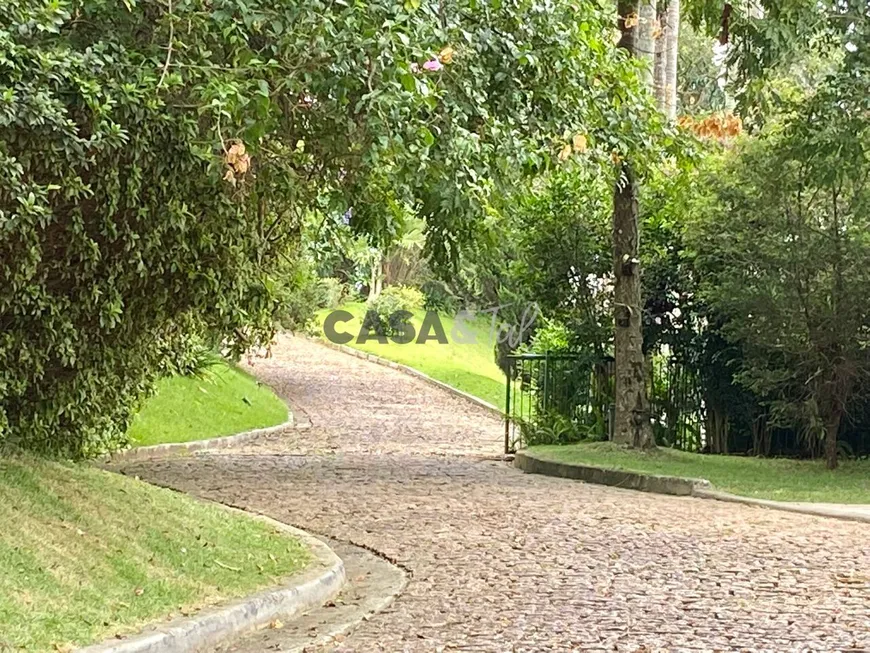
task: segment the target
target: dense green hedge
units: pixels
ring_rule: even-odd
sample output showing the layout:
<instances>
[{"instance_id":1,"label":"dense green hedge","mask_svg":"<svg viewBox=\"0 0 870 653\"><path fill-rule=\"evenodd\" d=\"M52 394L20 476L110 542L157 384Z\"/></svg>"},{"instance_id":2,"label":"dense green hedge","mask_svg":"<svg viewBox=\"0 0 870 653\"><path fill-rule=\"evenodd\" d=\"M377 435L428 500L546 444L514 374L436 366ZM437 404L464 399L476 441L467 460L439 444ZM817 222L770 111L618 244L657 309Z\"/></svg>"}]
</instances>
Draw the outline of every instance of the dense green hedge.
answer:
<instances>
[{"instance_id":1,"label":"dense green hedge","mask_svg":"<svg viewBox=\"0 0 870 653\"><path fill-rule=\"evenodd\" d=\"M71 456L89 455L121 442L130 411L169 357L184 356L193 333L228 334L257 322L267 302L256 259L266 251L261 224L247 218L257 200L257 190L223 180L225 164L205 135L203 115L181 106L189 89L177 80L170 83L177 91L160 97L161 69L148 64L149 49L156 55L157 17L146 11L109 13L108 2L64 7L61 3L14 2L0 29L0 328L0 442ZM114 31L109 15L120 19ZM144 53L132 47L141 42Z\"/></svg>"}]
</instances>

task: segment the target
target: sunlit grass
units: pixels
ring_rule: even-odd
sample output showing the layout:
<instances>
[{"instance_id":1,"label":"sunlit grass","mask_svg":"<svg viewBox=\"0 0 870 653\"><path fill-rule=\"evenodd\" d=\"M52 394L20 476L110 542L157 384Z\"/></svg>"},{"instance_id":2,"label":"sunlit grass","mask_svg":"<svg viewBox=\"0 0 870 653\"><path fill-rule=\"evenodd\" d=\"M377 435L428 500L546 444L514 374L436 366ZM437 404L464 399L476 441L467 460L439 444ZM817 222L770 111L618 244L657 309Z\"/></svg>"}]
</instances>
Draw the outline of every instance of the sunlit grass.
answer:
<instances>
[{"instance_id":1,"label":"sunlit grass","mask_svg":"<svg viewBox=\"0 0 870 653\"><path fill-rule=\"evenodd\" d=\"M161 381L156 395L147 400L141 411L136 415L128 434L136 447L171 442L185 442L234 434L254 429L277 425L286 421L288 414L287 406L271 389L237 368L219 360L204 372L203 377L172 377Z\"/></svg>"},{"instance_id":2,"label":"sunlit grass","mask_svg":"<svg viewBox=\"0 0 870 653\"><path fill-rule=\"evenodd\" d=\"M143 624L196 609L278 583L281 578L306 566L308 553L298 541L262 523L129 478L85 466L14 457L0 459L0 650L59 651L138 630Z\"/></svg>"},{"instance_id":3,"label":"sunlit grass","mask_svg":"<svg viewBox=\"0 0 870 653\"><path fill-rule=\"evenodd\" d=\"M609 442L586 442L573 445L551 445L530 447L529 451L539 457L562 462L588 464L609 468L663 475L708 479L717 489L735 494L759 498L784 501L845 503L870 503L870 461L843 461L839 469L832 471L826 469L822 461L815 461L697 454L662 448L647 453L622 449Z\"/></svg>"},{"instance_id":4,"label":"sunlit grass","mask_svg":"<svg viewBox=\"0 0 870 653\"><path fill-rule=\"evenodd\" d=\"M464 343L451 336L455 323L452 317L444 315L439 316L449 344L441 344L432 339L422 344L398 344L391 342L384 344L371 339L361 344L355 341L367 309L364 303L353 303L340 307L353 315L355 319L337 326L339 332L352 334L355 338L347 345L414 368L434 378L499 407L504 405L504 375L494 361L494 345L490 321L485 317L466 324L463 328L474 339L474 343ZM418 336L426 312L418 309L411 321ZM318 312L318 327L322 329L322 322L329 310Z\"/></svg>"}]
</instances>

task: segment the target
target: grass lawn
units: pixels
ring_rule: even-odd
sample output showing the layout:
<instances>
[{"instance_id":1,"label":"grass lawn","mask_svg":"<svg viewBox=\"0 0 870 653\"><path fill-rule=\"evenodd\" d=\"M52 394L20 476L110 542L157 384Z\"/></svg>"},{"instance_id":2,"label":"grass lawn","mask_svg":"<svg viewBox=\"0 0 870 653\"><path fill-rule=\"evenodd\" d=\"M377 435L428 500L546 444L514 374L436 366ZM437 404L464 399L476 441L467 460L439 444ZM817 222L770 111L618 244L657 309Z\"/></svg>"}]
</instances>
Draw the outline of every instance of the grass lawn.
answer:
<instances>
[{"instance_id":1,"label":"grass lawn","mask_svg":"<svg viewBox=\"0 0 870 653\"><path fill-rule=\"evenodd\" d=\"M135 417L128 433L135 447L171 442L182 442L224 436L283 423L288 417L287 406L271 389L237 368L220 360L207 370L203 378L191 377L174 377L160 381L157 394L150 398Z\"/></svg>"},{"instance_id":2,"label":"grass lawn","mask_svg":"<svg viewBox=\"0 0 870 653\"><path fill-rule=\"evenodd\" d=\"M383 344L371 340L359 345L355 340L366 311L365 303L353 303L340 307L355 315L354 320L337 325L337 331L353 334L355 339L348 344L353 347L414 368L432 377L501 408L504 403L504 375L495 363L493 344L490 340L490 319L484 315L477 321L469 325L475 336L475 342L465 344L454 342L450 334L454 326L454 318L442 315L440 319L450 344L445 345L432 340L420 345L412 343L403 345L390 342ZM418 335L426 311L418 310L411 321ZM318 331L322 322L329 310L323 310L318 313Z\"/></svg>"},{"instance_id":3,"label":"grass lawn","mask_svg":"<svg viewBox=\"0 0 870 653\"><path fill-rule=\"evenodd\" d=\"M148 484L91 467L15 457L0 458L0 604L0 650L65 651L123 633L134 632L145 623L179 614L276 584L283 577L305 567L309 554L298 541L259 522Z\"/></svg>"},{"instance_id":4,"label":"grass lawn","mask_svg":"<svg viewBox=\"0 0 870 653\"><path fill-rule=\"evenodd\" d=\"M769 459L735 456L719 456L696 454L669 449L659 449L649 453L635 452L622 449L608 442L585 442L574 445L551 445L530 447L529 451L539 457L562 462L575 462L631 471L665 475L708 479L717 489L740 495L782 501L870 504L870 461L843 461L836 471L826 470L822 461L804 461L785 459Z\"/></svg>"}]
</instances>

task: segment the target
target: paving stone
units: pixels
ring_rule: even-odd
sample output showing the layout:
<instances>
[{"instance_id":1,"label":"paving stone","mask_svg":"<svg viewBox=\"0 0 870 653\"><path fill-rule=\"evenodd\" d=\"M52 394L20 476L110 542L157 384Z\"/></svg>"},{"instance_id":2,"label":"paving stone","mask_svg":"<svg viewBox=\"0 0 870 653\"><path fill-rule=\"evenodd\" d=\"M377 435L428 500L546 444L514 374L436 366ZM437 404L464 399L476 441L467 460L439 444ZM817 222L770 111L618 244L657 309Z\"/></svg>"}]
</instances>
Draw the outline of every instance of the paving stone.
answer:
<instances>
[{"instance_id":1,"label":"paving stone","mask_svg":"<svg viewBox=\"0 0 870 653\"><path fill-rule=\"evenodd\" d=\"M482 458L499 453L503 427L491 414L402 373L301 340L281 338L270 359L254 361L253 372L306 411L314 426L306 431L291 431L265 442L223 452L127 465L126 471L163 485L260 512L293 525L376 550L406 567L413 575L404 593L387 610L364 622L335 648L341 651L629 651L822 651L870 649L870 546L865 525L692 498L653 495L522 473L499 461Z\"/></svg>"}]
</instances>

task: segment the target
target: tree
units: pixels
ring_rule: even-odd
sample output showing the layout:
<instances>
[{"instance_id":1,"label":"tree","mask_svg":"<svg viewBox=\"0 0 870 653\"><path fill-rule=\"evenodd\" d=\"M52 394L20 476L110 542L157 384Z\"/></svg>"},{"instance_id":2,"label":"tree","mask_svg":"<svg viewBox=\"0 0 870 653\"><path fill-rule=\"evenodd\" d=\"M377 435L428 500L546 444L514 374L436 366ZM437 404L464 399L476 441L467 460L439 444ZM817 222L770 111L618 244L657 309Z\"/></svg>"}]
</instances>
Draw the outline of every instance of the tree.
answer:
<instances>
[{"instance_id":1,"label":"tree","mask_svg":"<svg viewBox=\"0 0 870 653\"><path fill-rule=\"evenodd\" d=\"M639 233L638 188L636 174L629 162L622 159L619 165L619 175L615 187L613 206L613 237L614 305L615 411L613 441L627 446L646 448L655 447L650 421L643 348L641 288L641 274L639 256ZM655 14L654 5L645 7L636 0L620 0L618 24L621 34L618 46L628 52L630 56L646 60L647 84L651 82L654 49L651 24L648 17ZM642 13L647 19L638 18Z\"/></svg>"},{"instance_id":2,"label":"tree","mask_svg":"<svg viewBox=\"0 0 870 653\"><path fill-rule=\"evenodd\" d=\"M807 440L823 442L828 468L837 467L838 434L851 405L864 393L860 382L870 374L870 241L866 238L870 227L870 127L866 120L867 77L847 71L830 79L784 126L772 126L756 141L745 144L734 158L708 180L710 195L694 207L690 238L701 272L705 297L725 321L723 332L744 351L738 379L769 404L774 424L799 427Z\"/></svg>"},{"instance_id":3,"label":"tree","mask_svg":"<svg viewBox=\"0 0 870 653\"><path fill-rule=\"evenodd\" d=\"M412 207L426 222L428 253L449 262L476 231L501 191L547 167L568 137L583 133L604 152L615 143L629 151L641 149L648 135L620 128L630 118L643 125L634 73L608 40L609 17L597 3L585 0L557 0L543 10L531 3L482 3L471 0L346 3L292 0L199 1L6 0L0 24L0 444L80 458L123 445L129 416L173 357L183 357L193 339L236 352L271 339L276 301L275 273L280 262L297 255L304 221L312 214L378 206L385 193L399 205ZM349 221L356 232L382 242L392 227L390 212L357 210Z\"/></svg>"}]
</instances>

